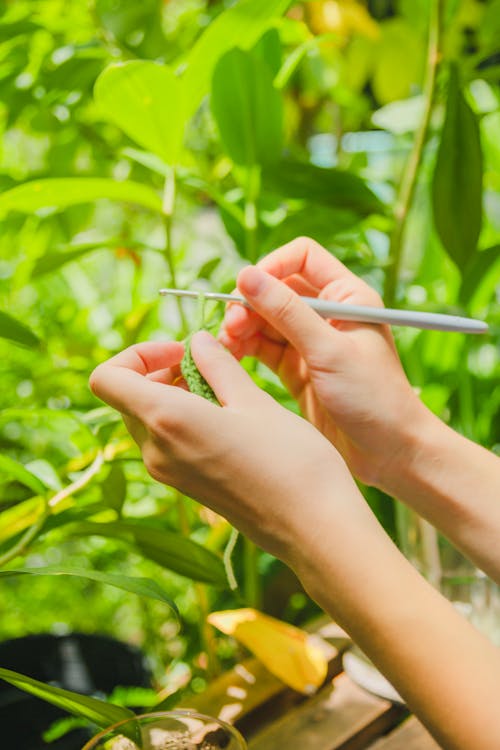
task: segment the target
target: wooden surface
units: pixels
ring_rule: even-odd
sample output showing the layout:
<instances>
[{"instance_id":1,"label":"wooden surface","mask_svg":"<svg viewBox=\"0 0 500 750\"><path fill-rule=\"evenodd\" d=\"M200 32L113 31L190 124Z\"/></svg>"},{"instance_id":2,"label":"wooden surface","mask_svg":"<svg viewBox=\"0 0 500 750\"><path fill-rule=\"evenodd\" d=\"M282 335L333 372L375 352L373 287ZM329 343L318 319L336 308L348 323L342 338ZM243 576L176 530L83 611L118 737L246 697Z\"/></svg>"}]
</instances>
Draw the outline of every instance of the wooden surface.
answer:
<instances>
[{"instance_id":1,"label":"wooden surface","mask_svg":"<svg viewBox=\"0 0 500 750\"><path fill-rule=\"evenodd\" d=\"M346 635L332 623L322 621L313 629L329 661L329 673L325 684L315 695L307 697L288 688L270 673L255 659L249 659L219 677L204 693L189 700L184 706L222 719L237 726L247 741L250 750L371 750L439 750L439 747L422 726L405 708L373 695L356 685L342 669L342 652L350 645Z\"/></svg>"}]
</instances>

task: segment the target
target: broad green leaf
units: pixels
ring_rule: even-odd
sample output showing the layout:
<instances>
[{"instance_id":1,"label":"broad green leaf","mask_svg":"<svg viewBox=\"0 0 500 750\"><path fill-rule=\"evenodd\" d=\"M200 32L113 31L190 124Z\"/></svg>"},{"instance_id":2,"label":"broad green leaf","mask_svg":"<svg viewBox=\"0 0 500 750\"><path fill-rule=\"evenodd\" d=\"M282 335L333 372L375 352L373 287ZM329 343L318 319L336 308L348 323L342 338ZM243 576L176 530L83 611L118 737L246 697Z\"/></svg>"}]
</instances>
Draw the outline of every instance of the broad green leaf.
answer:
<instances>
[{"instance_id":1,"label":"broad green leaf","mask_svg":"<svg viewBox=\"0 0 500 750\"><path fill-rule=\"evenodd\" d=\"M140 61L136 60L123 63L115 63L106 68L96 81L94 92L95 100L104 116L116 125L138 144L161 157L169 164L176 164L182 144L185 124L182 84L171 68L149 61Z\"/></svg>"},{"instance_id":2,"label":"broad green leaf","mask_svg":"<svg viewBox=\"0 0 500 750\"><path fill-rule=\"evenodd\" d=\"M47 575L52 576L68 576L91 580L113 586L132 593L154 599L169 605L178 614L177 607L173 601L154 580L142 577L133 577L104 573L99 571L67 567L41 567L39 568L28 568L12 570L0 570L0 577L9 577L30 575L41 576Z\"/></svg>"},{"instance_id":3,"label":"broad green leaf","mask_svg":"<svg viewBox=\"0 0 500 750\"><path fill-rule=\"evenodd\" d=\"M21 483L33 491L36 495L41 495L45 494L47 487L36 474L32 472L19 462L6 455L0 455L0 471L4 479L14 479Z\"/></svg>"},{"instance_id":4,"label":"broad green leaf","mask_svg":"<svg viewBox=\"0 0 500 750\"><path fill-rule=\"evenodd\" d=\"M93 697L81 695L61 688L51 686L27 676L5 668L0 668L0 678L20 689L46 701L72 714L86 719L103 728L110 726L120 721L134 718L134 713L128 709L108 703Z\"/></svg>"},{"instance_id":5,"label":"broad green leaf","mask_svg":"<svg viewBox=\"0 0 500 750\"><path fill-rule=\"evenodd\" d=\"M438 235L446 251L462 273L466 264L475 251L481 228L482 212L482 157L478 121L465 99L461 88L457 69L454 64L450 70L446 115L441 137L433 179L433 201L434 219Z\"/></svg>"},{"instance_id":6,"label":"broad green leaf","mask_svg":"<svg viewBox=\"0 0 500 750\"><path fill-rule=\"evenodd\" d=\"M340 209L349 209L362 216L384 211L384 206L361 178L349 172L338 169L319 167L309 163L289 160L285 160L263 169L263 180L264 188L273 193L288 198L302 199Z\"/></svg>"},{"instance_id":7,"label":"broad green leaf","mask_svg":"<svg viewBox=\"0 0 500 750\"><path fill-rule=\"evenodd\" d=\"M36 347L40 344L40 340L29 328L12 316L0 310L0 337L7 339L23 346L32 348Z\"/></svg>"},{"instance_id":8,"label":"broad green leaf","mask_svg":"<svg viewBox=\"0 0 500 750\"><path fill-rule=\"evenodd\" d=\"M291 0L240 0L217 17L207 28L194 45L187 59L187 68L183 74L182 79L185 92L188 117L194 114L204 96L209 92L214 69L220 57L235 46L245 49L252 48L273 20L283 14L291 4Z\"/></svg>"},{"instance_id":9,"label":"broad green leaf","mask_svg":"<svg viewBox=\"0 0 500 750\"><path fill-rule=\"evenodd\" d=\"M223 563L221 559L213 553L195 542L176 533L127 520L104 523L81 522L74 525L72 532L81 535L96 535L121 539L125 541L131 541L141 552L143 556L170 570L194 580L213 584L219 586L224 586L227 582Z\"/></svg>"},{"instance_id":10,"label":"broad green leaf","mask_svg":"<svg viewBox=\"0 0 500 750\"><path fill-rule=\"evenodd\" d=\"M250 53L237 49L233 49L224 55L218 62L214 72L211 99L212 110L217 123L223 144L228 154L235 163L249 167L258 164L269 164L280 158L283 139L283 109L281 95L273 86L273 75L268 65L261 59Z\"/></svg>"},{"instance_id":11,"label":"broad green leaf","mask_svg":"<svg viewBox=\"0 0 500 750\"><path fill-rule=\"evenodd\" d=\"M161 211L161 198L151 187L131 181L117 181L106 178L78 178L60 178L36 180L15 187L0 194L0 215L10 211L16 211L24 213L30 213L43 208L54 208L61 209L71 206L103 199L116 200L135 204L153 211Z\"/></svg>"},{"instance_id":12,"label":"broad green leaf","mask_svg":"<svg viewBox=\"0 0 500 750\"><path fill-rule=\"evenodd\" d=\"M460 289L460 300L464 303L468 303L474 294L482 279L493 265L500 260L500 244L476 253L470 259L464 272Z\"/></svg>"}]
</instances>

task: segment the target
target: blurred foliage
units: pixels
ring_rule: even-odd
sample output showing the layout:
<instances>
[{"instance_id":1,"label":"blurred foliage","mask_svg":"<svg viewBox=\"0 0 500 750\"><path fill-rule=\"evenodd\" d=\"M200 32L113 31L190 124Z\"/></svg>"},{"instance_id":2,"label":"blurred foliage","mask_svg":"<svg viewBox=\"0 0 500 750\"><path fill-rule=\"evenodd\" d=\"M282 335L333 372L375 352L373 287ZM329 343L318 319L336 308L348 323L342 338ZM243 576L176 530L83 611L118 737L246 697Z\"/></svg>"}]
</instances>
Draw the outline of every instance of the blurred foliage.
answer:
<instances>
[{"instance_id":1,"label":"blurred foliage","mask_svg":"<svg viewBox=\"0 0 500 750\"><path fill-rule=\"evenodd\" d=\"M163 604L88 580L27 576L1 579L0 633L4 638L39 631L104 631L142 645L154 661L158 683L171 693L187 681L195 691L234 656L236 645L211 631L204 619L211 610L250 605L299 624L316 610L285 566L239 540L232 556L239 589L224 586L222 556L231 531L225 521L149 478L121 423L88 392L88 377L95 365L132 343L148 339L183 338L196 319L195 304L158 299L158 286L230 291L239 267L298 235L311 235L382 293L388 305L472 315L489 321L491 333L479 338L402 328L394 332L407 374L427 405L455 428L493 450L500 449L500 44L499 0L315 0L296 4L280 0L144 0L140 3L112 0L3 0L0 24L1 138L0 169L0 448L0 562L8 568L50 566L154 578L177 604L182 618L181 632ZM373 488L365 488L367 498L391 536L397 535L393 502ZM287 407L295 408L277 379L263 367L248 364L256 381ZM183 565L185 544L192 544L206 577L219 587L190 582L197 572Z\"/></svg>"}]
</instances>

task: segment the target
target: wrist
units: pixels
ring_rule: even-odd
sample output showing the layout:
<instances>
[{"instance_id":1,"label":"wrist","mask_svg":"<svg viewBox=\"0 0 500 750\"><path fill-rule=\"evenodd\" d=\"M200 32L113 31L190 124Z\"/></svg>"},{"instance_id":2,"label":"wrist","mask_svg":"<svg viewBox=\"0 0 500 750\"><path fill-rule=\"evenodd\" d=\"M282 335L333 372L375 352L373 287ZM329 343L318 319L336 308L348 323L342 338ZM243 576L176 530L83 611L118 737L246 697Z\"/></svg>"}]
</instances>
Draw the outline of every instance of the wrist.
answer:
<instances>
[{"instance_id":1,"label":"wrist","mask_svg":"<svg viewBox=\"0 0 500 750\"><path fill-rule=\"evenodd\" d=\"M450 428L430 411L421 401L416 398L411 410L399 423L397 432L392 443L393 448L392 455L381 467L374 485L390 496L405 498L405 487L413 487L421 481L434 462L440 446L446 441L446 433L452 432Z\"/></svg>"}]
</instances>

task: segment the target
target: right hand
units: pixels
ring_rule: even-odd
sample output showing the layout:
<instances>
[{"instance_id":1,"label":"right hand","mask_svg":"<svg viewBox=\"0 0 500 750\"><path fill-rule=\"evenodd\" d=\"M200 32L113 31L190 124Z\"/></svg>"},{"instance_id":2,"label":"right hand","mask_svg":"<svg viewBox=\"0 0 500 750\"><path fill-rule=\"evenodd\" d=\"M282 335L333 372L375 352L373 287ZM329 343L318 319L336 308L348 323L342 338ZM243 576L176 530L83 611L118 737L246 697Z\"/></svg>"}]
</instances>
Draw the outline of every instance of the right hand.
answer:
<instances>
[{"instance_id":1,"label":"right hand","mask_svg":"<svg viewBox=\"0 0 500 750\"><path fill-rule=\"evenodd\" d=\"M298 403L304 416L318 428L342 454L352 472L365 483L384 487L384 478L397 468L398 462L408 460L404 454L410 433L418 429L427 412L409 383L401 365L389 327L381 325L324 320L300 299L299 294L354 304L383 307L382 301L377 293L313 240L306 238L298 238L267 256L254 267L245 267L238 276L237 287L251 305L252 311L235 304L227 310L219 340L237 357L255 356L277 374Z\"/></svg>"}]
</instances>

